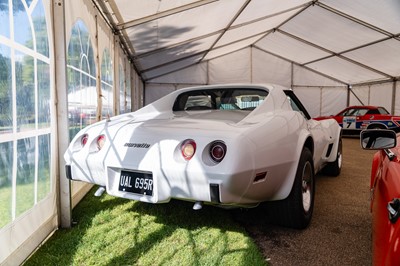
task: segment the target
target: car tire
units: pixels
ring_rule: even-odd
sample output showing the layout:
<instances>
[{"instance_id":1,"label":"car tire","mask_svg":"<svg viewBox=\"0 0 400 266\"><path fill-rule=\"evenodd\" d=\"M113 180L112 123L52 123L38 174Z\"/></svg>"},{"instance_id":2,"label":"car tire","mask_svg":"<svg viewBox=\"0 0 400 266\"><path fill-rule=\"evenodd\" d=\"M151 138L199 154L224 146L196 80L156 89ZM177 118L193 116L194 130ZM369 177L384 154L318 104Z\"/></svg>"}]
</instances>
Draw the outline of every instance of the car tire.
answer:
<instances>
[{"instance_id":1,"label":"car tire","mask_svg":"<svg viewBox=\"0 0 400 266\"><path fill-rule=\"evenodd\" d=\"M315 182L313 160L311 151L305 147L302 151L291 192L287 198L283 200L267 202L266 205L268 216L268 220L273 223L283 226L298 229L303 229L307 227L311 220L314 206Z\"/></svg>"},{"instance_id":2,"label":"car tire","mask_svg":"<svg viewBox=\"0 0 400 266\"><path fill-rule=\"evenodd\" d=\"M340 137L338 147L336 158L337 159L333 162L331 162L326 165L323 170L323 173L330 176L337 176L340 174L342 166L342 155L343 157L342 150L342 140Z\"/></svg>"}]
</instances>

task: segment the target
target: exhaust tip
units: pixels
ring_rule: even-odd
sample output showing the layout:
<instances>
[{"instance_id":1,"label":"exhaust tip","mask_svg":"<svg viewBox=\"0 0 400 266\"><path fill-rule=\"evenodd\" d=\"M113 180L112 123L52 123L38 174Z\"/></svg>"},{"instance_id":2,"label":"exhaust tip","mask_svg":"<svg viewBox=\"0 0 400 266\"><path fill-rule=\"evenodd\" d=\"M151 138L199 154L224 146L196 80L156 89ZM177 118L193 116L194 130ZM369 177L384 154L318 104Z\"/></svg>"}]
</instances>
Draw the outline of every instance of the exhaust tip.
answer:
<instances>
[{"instance_id":1,"label":"exhaust tip","mask_svg":"<svg viewBox=\"0 0 400 266\"><path fill-rule=\"evenodd\" d=\"M193 210L201 210L203 206L203 202L199 201L197 203L196 201L194 205L193 206Z\"/></svg>"},{"instance_id":2,"label":"exhaust tip","mask_svg":"<svg viewBox=\"0 0 400 266\"><path fill-rule=\"evenodd\" d=\"M94 195L94 196L98 197L102 196L102 195L105 191L105 187L99 187L96 191Z\"/></svg>"}]
</instances>

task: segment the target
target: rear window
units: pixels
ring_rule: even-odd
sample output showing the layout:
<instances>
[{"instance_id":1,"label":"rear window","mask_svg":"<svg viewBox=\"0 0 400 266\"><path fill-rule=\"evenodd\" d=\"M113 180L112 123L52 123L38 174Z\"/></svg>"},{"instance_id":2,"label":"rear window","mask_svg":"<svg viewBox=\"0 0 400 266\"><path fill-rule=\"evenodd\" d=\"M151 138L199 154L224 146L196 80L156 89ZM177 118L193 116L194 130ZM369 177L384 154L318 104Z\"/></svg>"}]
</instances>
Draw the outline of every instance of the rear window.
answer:
<instances>
[{"instance_id":1,"label":"rear window","mask_svg":"<svg viewBox=\"0 0 400 266\"><path fill-rule=\"evenodd\" d=\"M259 106L267 96L268 92L264 90L254 89L233 88L216 89L198 90L185 92L179 95L175 101L173 111L188 111L211 110L252 110Z\"/></svg>"},{"instance_id":2,"label":"rear window","mask_svg":"<svg viewBox=\"0 0 400 266\"><path fill-rule=\"evenodd\" d=\"M381 114L385 114L386 115L390 114L386 109L382 107L378 107L379 113Z\"/></svg>"}]
</instances>

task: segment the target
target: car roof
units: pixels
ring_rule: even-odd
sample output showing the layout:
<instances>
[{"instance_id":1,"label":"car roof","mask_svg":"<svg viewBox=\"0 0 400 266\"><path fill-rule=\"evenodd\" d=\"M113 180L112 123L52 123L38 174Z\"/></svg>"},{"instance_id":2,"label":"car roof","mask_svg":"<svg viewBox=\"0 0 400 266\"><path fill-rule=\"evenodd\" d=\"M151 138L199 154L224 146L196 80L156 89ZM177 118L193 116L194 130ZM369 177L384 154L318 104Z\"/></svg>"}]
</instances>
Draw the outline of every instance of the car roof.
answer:
<instances>
[{"instance_id":1,"label":"car roof","mask_svg":"<svg viewBox=\"0 0 400 266\"><path fill-rule=\"evenodd\" d=\"M363 105L353 105L355 106L350 106L345 109L373 109L384 108L380 106L379 106Z\"/></svg>"}]
</instances>

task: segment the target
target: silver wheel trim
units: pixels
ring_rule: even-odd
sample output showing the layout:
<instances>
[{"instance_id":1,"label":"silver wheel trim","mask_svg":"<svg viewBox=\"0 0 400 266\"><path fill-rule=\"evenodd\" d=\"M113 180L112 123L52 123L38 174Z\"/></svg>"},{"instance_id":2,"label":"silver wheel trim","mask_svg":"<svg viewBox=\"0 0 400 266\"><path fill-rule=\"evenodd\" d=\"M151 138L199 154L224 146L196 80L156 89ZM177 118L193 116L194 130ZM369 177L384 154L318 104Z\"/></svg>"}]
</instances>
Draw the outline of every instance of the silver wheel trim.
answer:
<instances>
[{"instance_id":1,"label":"silver wheel trim","mask_svg":"<svg viewBox=\"0 0 400 266\"><path fill-rule=\"evenodd\" d=\"M338 152L338 156L337 154L338 158L337 157L338 160L338 168L340 169L342 166L342 153L340 149Z\"/></svg>"},{"instance_id":2,"label":"silver wheel trim","mask_svg":"<svg viewBox=\"0 0 400 266\"><path fill-rule=\"evenodd\" d=\"M313 186L312 181L313 183L312 176L312 169L311 164L308 160L303 167L302 176L302 196L303 208L305 212L306 212L310 211L312 200L312 192Z\"/></svg>"}]
</instances>

